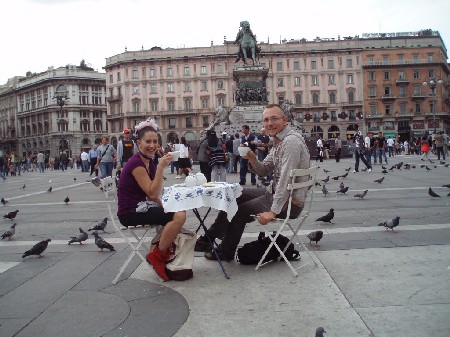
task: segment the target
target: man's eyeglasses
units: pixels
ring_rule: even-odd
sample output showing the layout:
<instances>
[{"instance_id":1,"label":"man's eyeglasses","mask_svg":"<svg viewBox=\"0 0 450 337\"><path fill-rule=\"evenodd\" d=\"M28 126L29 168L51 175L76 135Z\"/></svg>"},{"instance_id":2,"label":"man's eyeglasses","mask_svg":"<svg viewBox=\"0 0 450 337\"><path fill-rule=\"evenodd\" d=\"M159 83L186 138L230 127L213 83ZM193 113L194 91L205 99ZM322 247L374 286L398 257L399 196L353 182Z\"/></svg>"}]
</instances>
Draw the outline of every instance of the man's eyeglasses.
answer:
<instances>
[{"instance_id":1,"label":"man's eyeglasses","mask_svg":"<svg viewBox=\"0 0 450 337\"><path fill-rule=\"evenodd\" d=\"M264 118L263 121L263 123L268 123L269 121L271 122L275 122L279 120L284 118L285 117L277 116L273 116L269 118Z\"/></svg>"}]
</instances>

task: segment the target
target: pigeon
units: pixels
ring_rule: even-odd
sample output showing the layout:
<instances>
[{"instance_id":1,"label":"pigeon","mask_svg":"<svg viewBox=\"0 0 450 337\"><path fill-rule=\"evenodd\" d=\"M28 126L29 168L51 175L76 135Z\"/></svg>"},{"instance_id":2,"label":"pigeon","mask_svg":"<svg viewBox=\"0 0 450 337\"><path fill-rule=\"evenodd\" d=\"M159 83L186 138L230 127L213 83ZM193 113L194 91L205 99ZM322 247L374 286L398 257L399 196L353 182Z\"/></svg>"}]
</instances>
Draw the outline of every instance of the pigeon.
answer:
<instances>
[{"instance_id":1,"label":"pigeon","mask_svg":"<svg viewBox=\"0 0 450 337\"><path fill-rule=\"evenodd\" d=\"M26 187L25 183L22 188L24 190Z\"/></svg>"},{"instance_id":2,"label":"pigeon","mask_svg":"<svg viewBox=\"0 0 450 337\"><path fill-rule=\"evenodd\" d=\"M394 168L396 168L396 165L395 165L390 168L388 169L391 171L393 171Z\"/></svg>"},{"instance_id":3,"label":"pigeon","mask_svg":"<svg viewBox=\"0 0 450 337\"><path fill-rule=\"evenodd\" d=\"M442 185L442 187L450 188L450 184L445 184L447 185ZM3 199L2 198L2 200L3 200ZM3 204L3 201L2 202Z\"/></svg>"},{"instance_id":4,"label":"pigeon","mask_svg":"<svg viewBox=\"0 0 450 337\"><path fill-rule=\"evenodd\" d=\"M347 169L344 170L348 172L351 170L351 167L350 167Z\"/></svg>"},{"instance_id":5,"label":"pigeon","mask_svg":"<svg viewBox=\"0 0 450 337\"><path fill-rule=\"evenodd\" d=\"M1 239L2 240L6 238L8 238L8 240L11 240L12 237L15 233L15 229L16 223L14 223L10 228L10 230L8 230L4 233L2 234Z\"/></svg>"},{"instance_id":6,"label":"pigeon","mask_svg":"<svg viewBox=\"0 0 450 337\"><path fill-rule=\"evenodd\" d=\"M419 166L422 168L424 168L426 166L423 164Z\"/></svg>"},{"instance_id":7,"label":"pigeon","mask_svg":"<svg viewBox=\"0 0 450 337\"><path fill-rule=\"evenodd\" d=\"M425 166L426 170L428 171L433 170L427 166Z\"/></svg>"},{"instance_id":8,"label":"pigeon","mask_svg":"<svg viewBox=\"0 0 450 337\"><path fill-rule=\"evenodd\" d=\"M450 192L446 195L449 196L450 196Z\"/></svg>"},{"instance_id":9,"label":"pigeon","mask_svg":"<svg viewBox=\"0 0 450 337\"><path fill-rule=\"evenodd\" d=\"M336 176L331 178L334 180L338 180L340 177L340 176Z\"/></svg>"},{"instance_id":10,"label":"pigeon","mask_svg":"<svg viewBox=\"0 0 450 337\"><path fill-rule=\"evenodd\" d=\"M314 241L316 242L316 246L319 247L318 242L322 239L323 235L323 232L319 230L320 231L316 231L312 232L306 236L309 238L310 242L311 245L313 240Z\"/></svg>"},{"instance_id":11,"label":"pigeon","mask_svg":"<svg viewBox=\"0 0 450 337\"><path fill-rule=\"evenodd\" d=\"M415 169L416 167L416 165L411 165L411 168Z\"/></svg>"},{"instance_id":12,"label":"pigeon","mask_svg":"<svg viewBox=\"0 0 450 337\"><path fill-rule=\"evenodd\" d=\"M359 194L354 195L354 197L358 197L360 200L364 198L366 195L368 191L369 190L365 190L365 191Z\"/></svg>"},{"instance_id":13,"label":"pigeon","mask_svg":"<svg viewBox=\"0 0 450 337\"><path fill-rule=\"evenodd\" d=\"M382 165L381 169L382 168L384 170L386 170L388 168Z\"/></svg>"},{"instance_id":14,"label":"pigeon","mask_svg":"<svg viewBox=\"0 0 450 337\"><path fill-rule=\"evenodd\" d=\"M440 165L445 165L445 162L444 161L440 161Z\"/></svg>"},{"instance_id":15,"label":"pigeon","mask_svg":"<svg viewBox=\"0 0 450 337\"><path fill-rule=\"evenodd\" d=\"M404 168L409 170L411 166L410 164L406 164L405 163Z\"/></svg>"},{"instance_id":16,"label":"pigeon","mask_svg":"<svg viewBox=\"0 0 450 337\"><path fill-rule=\"evenodd\" d=\"M75 237L71 237L71 240L67 243L70 245L72 243L77 242L81 244L82 244L82 241L86 241L88 239L88 235L80 226L79 230L80 234L79 234Z\"/></svg>"},{"instance_id":17,"label":"pigeon","mask_svg":"<svg viewBox=\"0 0 450 337\"><path fill-rule=\"evenodd\" d=\"M7 206L5 205L9 202L3 198L1 198L1 204L2 202L3 206Z\"/></svg>"},{"instance_id":18,"label":"pigeon","mask_svg":"<svg viewBox=\"0 0 450 337\"><path fill-rule=\"evenodd\" d=\"M361 168L361 171L366 172L367 170L367 168L363 168L362 170Z\"/></svg>"},{"instance_id":19,"label":"pigeon","mask_svg":"<svg viewBox=\"0 0 450 337\"><path fill-rule=\"evenodd\" d=\"M403 165L403 162L401 162L397 164L396 167L396 168L400 170Z\"/></svg>"},{"instance_id":20,"label":"pigeon","mask_svg":"<svg viewBox=\"0 0 450 337\"><path fill-rule=\"evenodd\" d=\"M49 193L53 192L52 191L52 188L51 185L47 191Z\"/></svg>"},{"instance_id":21,"label":"pigeon","mask_svg":"<svg viewBox=\"0 0 450 337\"><path fill-rule=\"evenodd\" d=\"M387 229L385 230L392 229L390 230L394 231L394 227L398 226L399 224L400 217L398 216L396 216L396 217L390 220L388 220L384 222L378 224L378 226L383 226Z\"/></svg>"},{"instance_id":22,"label":"pigeon","mask_svg":"<svg viewBox=\"0 0 450 337\"><path fill-rule=\"evenodd\" d=\"M344 194L348 191L349 187L348 186L343 188L342 188L338 191L335 193L340 193Z\"/></svg>"},{"instance_id":23,"label":"pigeon","mask_svg":"<svg viewBox=\"0 0 450 337\"><path fill-rule=\"evenodd\" d=\"M340 177L345 178L347 177L349 173L348 172Z\"/></svg>"},{"instance_id":24,"label":"pigeon","mask_svg":"<svg viewBox=\"0 0 450 337\"><path fill-rule=\"evenodd\" d=\"M380 184L383 182L383 181L385 177L383 177L381 178L373 181Z\"/></svg>"},{"instance_id":25,"label":"pigeon","mask_svg":"<svg viewBox=\"0 0 450 337\"><path fill-rule=\"evenodd\" d=\"M73 180L76 181L76 177L75 176Z\"/></svg>"},{"instance_id":26,"label":"pigeon","mask_svg":"<svg viewBox=\"0 0 450 337\"><path fill-rule=\"evenodd\" d=\"M16 216L19 211L20 210L17 210L15 211L10 212L2 217L5 219L8 219L13 220Z\"/></svg>"},{"instance_id":27,"label":"pigeon","mask_svg":"<svg viewBox=\"0 0 450 337\"><path fill-rule=\"evenodd\" d=\"M321 181L325 183L327 183L329 181L330 177L331 176L327 176L327 178L322 180Z\"/></svg>"},{"instance_id":28,"label":"pigeon","mask_svg":"<svg viewBox=\"0 0 450 337\"><path fill-rule=\"evenodd\" d=\"M326 332L323 327L319 327L316 329L315 336L316 337L324 337L323 333L327 333Z\"/></svg>"},{"instance_id":29,"label":"pigeon","mask_svg":"<svg viewBox=\"0 0 450 337\"><path fill-rule=\"evenodd\" d=\"M334 217L334 210L332 207L329 212L325 215L315 220L318 222L326 222L331 223L331 221Z\"/></svg>"},{"instance_id":30,"label":"pigeon","mask_svg":"<svg viewBox=\"0 0 450 337\"><path fill-rule=\"evenodd\" d=\"M92 235L94 235L95 239L95 243L100 250L103 251L103 249L108 249L111 251L115 251L114 247L99 236L97 232L93 232Z\"/></svg>"},{"instance_id":31,"label":"pigeon","mask_svg":"<svg viewBox=\"0 0 450 337\"><path fill-rule=\"evenodd\" d=\"M383 174L387 174L388 173L387 170L383 170L382 172Z\"/></svg>"},{"instance_id":32,"label":"pigeon","mask_svg":"<svg viewBox=\"0 0 450 337\"><path fill-rule=\"evenodd\" d=\"M345 188L343 187L345 187L343 182L341 182L339 186L339 187L341 190Z\"/></svg>"},{"instance_id":33,"label":"pigeon","mask_svg":"<svg viewBox=\"0 0 450 337\"><path fill-rule=\"evenodd\" d=\"M45 240L40 242L35 245L29 250L25 252L22 256L22 258L24 258L31 255L37 255L41 258L41 254L47 249L48 245L48 244L51 240L52 239L47 239Z\"/></svg>"},{"instance_id":34,"label":"pigeon","mask_svg":"<svg viewBox=\"0 0 450 337\"><path fill-rule=\"evenodd\" d=\"M326 173L332 172L331 171L324 169L322 170Z\"/></svg>"},{"instance_id":35,"label":"pigeon","mask_svg":"<svg viewBox=\"0 0 450 337\"><path fill-rule=\"evenodd\" d=\"M107 224L108 218L104 218L103 220L96 225L91 228L88 229L88 231L94 230L95 231L102 230L104 232L106 231L104 230Z\"/></svg>"},{"instance_id":36,"label":"pigeon","mask_svg":"<svg viewBox=\"0 0 450 337\"><path fill-rule=\"evenodd\" d=\"M443 166L446 167L446 168L450 166L449 165L448 163Z\"/></svg>"},{"instance_id":37,"label":"pigeon","mask_svg":"<svg viewBox=\"0 0 450 337\"><path fill-rule=\"evenodd\" d=\"M315 186L322 186L319 182L315 182Z\"/></svg>"},{"instance_id":38,"label":"pigeon","mask_svg":"<svg viewBox=\"0 0 450 337\"><path fill-rule=\"evenodd\" d=\"M330 194L325 185L325 183L322 188L322 192L325 196L330 195Z\"/></svg>"},{"instance_id":39,"label":"pigeon","mask_svg":"<svg viewBox=\"0 0 450 337\"><path fill-rule=\"evenodd\" d=\"M428 194L432 197L439 197L440 199L440 195L439 195L432 190L430 186L428 192Z\"/></svg>"},{"instance_id":40,"label":"pigeon","mask_svg":"<svg viewBox=\"0 0 450 337\"><path fill-rule=\"evenodd\" d=\"M68 196L64 199L65 204L67 205L68 204L70 200Z\"/></svg>"}]
</instances>

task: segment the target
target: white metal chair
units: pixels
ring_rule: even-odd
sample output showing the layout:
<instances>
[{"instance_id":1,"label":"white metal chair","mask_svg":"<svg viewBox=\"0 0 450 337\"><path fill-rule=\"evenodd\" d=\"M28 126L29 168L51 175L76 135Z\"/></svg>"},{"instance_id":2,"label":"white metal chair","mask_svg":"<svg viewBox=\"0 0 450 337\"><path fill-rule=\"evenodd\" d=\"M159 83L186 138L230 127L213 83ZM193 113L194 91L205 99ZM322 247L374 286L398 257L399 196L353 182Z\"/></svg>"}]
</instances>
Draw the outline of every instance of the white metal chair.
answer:
<instances>
[{"instance_id":1,"label":"white metal chair","mask_svg":"<svg viewBox=\"0 0 450 337\"><path fill-rule=\"evenodd\" d=\"M289 177L290 180L287 187L290 193L286 218L282 219L277 218L273 220L265 226L280 224L274 236L269 235L271 242L255 269L256 270L270 262L263 262L266 256L272 248L273 246L279 251L280 255L279 262L282 258L291 270L295 278L298 275L297 270L312 263L317 267L317 262L311 253L305 245L300 239L297 234L299 230L309 215L313 202L316 177L318 167L312 167L308 169L295 169L291 170ZM285 253L291 242L300 244L312 260L295 268L292 265L285 255ZM294 219L290 219L291 208L294 191L301 188L306 188L308 189L303 210L299 217ZM277 245L276 241L278 237L287 225L292 232L289 242L283 250ZM297 182L295 181L306 180L301 182Z\"/></svg>"},{"instance_id":2,"label":"white metal chair","mask_svg":"<svg viewBox=\"0 0 450 337\"><path fill-rule=\"evenodd\" d=\"M115 211L117 203L117 191L114 179L110 176L100 180L101 185L107 201L109 214L112 223L118 233L123 237L125 241L130 247L132 251L119 270L117 275L112 282L112 284L116 284L122 274L135 255L139 256L144 263L146 260L139 250L143 246L147 249L149 248L144 243L150 231L156 225L151 225L139 227L123 227L118 220L116 223L116 216ZM136 240L136 242L131 238L123 233L129 232ZM141 231L141 237L136 232L137 230ZM149 265L146 262L145 265Z\"/></svg>"}]
</instances>

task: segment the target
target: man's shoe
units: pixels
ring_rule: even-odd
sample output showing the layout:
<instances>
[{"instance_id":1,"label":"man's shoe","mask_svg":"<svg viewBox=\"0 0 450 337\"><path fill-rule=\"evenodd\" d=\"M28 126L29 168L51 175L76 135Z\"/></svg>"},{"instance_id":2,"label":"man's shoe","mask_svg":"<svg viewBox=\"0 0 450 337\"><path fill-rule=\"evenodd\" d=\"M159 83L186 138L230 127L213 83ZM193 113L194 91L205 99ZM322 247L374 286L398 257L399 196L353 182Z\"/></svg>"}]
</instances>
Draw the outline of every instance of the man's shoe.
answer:
<instances>
[{"instance_id":1,"label":"man's shoe","mask_svg":"<svg viewBox=\"0 0 450 337\"><path fill-rule=\"evenodd\" d=\"M209 252L205 252L204 256L207 260L211 260L215 261L217 260L216 255L213 251L207 251ZM234 257L227 257L223 255L220 251L216 251L218 256L221 261L225 261L229 262L234 260Z\"/></svg>"},{"instance_id":2,"label":"man's shoe","mask_svg":"<svg viewBox=\"0 0 450 337\"><path fill-rule=\"evenodd\" d=\"M204 234L197 239L195 246L194 251L199 252L209 252L213 249L212 248L211 244L208 239Z\"/></svg>"},{"instance_id":3,"label":"man's shoe","mask_svg":"<svg viewBox=\"0 0 450 337\"><path fill-rule=\"evenodd\" d=\"M372 170L370 167L367 171L367 173L370 173Z\"/></svg>"},{"instance_id":4,"label":"man's shoe","mask_svg":"<svg viewBox=\"0 0 450 337\"><path fill-rule=\"evenodd\" d=\"M243 186L247 183L244 182L240 182L238 183Z\"/></svg>"},{"instance_id":5,"label":"man's shoe","mask_svg":"<svg viewBox=\"0 0 450 337\"><path fill-rule=\"evenodd\" d=\"M353 170L353 173L355 173L359 171Z\"/></svg>"}]
</instances>

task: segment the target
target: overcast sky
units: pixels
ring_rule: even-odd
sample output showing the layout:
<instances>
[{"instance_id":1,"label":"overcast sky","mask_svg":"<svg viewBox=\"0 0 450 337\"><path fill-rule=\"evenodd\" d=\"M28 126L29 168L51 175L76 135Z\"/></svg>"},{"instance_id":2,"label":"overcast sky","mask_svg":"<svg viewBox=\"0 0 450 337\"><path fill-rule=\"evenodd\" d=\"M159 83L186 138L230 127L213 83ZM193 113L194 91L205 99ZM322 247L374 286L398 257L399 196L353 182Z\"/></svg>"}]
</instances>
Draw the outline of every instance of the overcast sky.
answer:
<instances>
[{"instance_id":1,"label":"overcast sky","mask_svg":"<svg viewBox=\"0 0 450 337\"><path fill-rule=\"evenodd\" d=\"M313 40L316 36L326 38L361 35L367 33L412 32L430 28L439 31L447 48L450 48L449 0L322 0L318 1L294 0L259 1L171 0L167 1L145 0L2 0L0 9L1 52L0 61L0 84L5 84L8 78L19 75L24 76L27 71L42 72L50 66L56 67L79 63L83 59L95 69L104 72L105 58L124 52L125 46L131 51L150 48L154 46L178 48L183 47L203 47L212 44L222 44L224 36L233 41L239 28L239 21L248 20L259 41L277 43L282 39L302 39Z\"/></svg>"}]
</instances>

